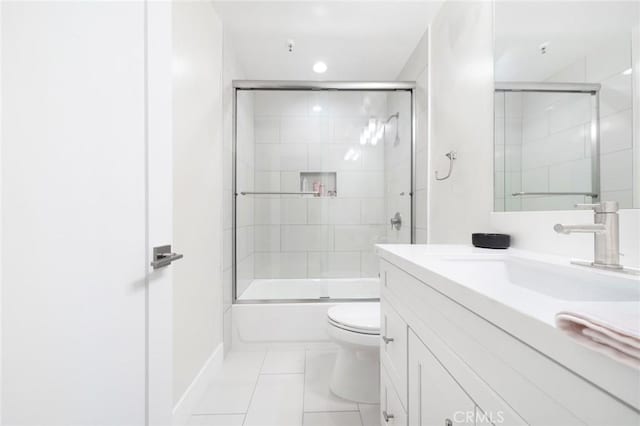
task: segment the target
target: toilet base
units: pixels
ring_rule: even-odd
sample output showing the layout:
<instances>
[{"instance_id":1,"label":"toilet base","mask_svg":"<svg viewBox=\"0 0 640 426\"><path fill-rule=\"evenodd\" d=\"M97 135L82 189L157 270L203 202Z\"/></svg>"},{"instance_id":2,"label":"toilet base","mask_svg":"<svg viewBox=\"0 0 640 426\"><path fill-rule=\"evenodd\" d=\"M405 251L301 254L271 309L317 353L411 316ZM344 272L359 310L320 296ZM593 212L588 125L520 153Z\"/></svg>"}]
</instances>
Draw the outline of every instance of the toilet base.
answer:
<instances>
[{"instance_id":1,"label":"toilet base","mask_svg":"<svg viewBox=\"0 0 640 426\"><path fill-rule=\"evenodd\" d=\"M354 345L344 345L339 343L341 347L338 353L336 359L330 382L330 389L335 395L348 400L364 403L369 403L374 404L379 403L379 373L380 369L379 352L378 347L357 347Z\"/></svg>"}]
</instances>

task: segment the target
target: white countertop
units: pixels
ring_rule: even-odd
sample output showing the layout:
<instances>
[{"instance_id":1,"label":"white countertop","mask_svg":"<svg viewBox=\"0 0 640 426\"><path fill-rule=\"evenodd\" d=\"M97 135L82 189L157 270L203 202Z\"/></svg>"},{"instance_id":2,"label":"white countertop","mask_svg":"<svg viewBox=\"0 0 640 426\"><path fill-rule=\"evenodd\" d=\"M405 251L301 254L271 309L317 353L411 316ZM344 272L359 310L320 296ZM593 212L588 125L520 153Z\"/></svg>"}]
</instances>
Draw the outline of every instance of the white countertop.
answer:
<instances>
[{"instance_id":1,"label":"white countertop","mask_svg":"<svg viewBox=\"0 0 640 426\"><path fill-rule=\"evenodd\" d=\"M382 258L407 272L463 306L579 375L640 410L640 371L580 345L555 326L555 313L568 310L578 311L594 304L607 309L619 309L623 307L637 312L640 321L640 277L592 269L569 264L570 259L513 249L501 250L482 249L463 245L417 245L396 244L377 246L377 252ZM541 290L529 284L522 286L511 284L502 270L490 271L482 276L476 274L462 263L451 262L447 259L488 259L487 266L491 264L491 259L509 258L517 261L521 259L549 266L573 279L573 288L568 288L566 292L560 283L540 280ZM592 292L586 297L581 297L579 284L581 280L593 281L595 290L606 291L608 283L622 283L627 290L634 289L629 302L629 292L617 297L605 297L608 301L599 300L599 291Z\"/></svg>"}]
</instances>

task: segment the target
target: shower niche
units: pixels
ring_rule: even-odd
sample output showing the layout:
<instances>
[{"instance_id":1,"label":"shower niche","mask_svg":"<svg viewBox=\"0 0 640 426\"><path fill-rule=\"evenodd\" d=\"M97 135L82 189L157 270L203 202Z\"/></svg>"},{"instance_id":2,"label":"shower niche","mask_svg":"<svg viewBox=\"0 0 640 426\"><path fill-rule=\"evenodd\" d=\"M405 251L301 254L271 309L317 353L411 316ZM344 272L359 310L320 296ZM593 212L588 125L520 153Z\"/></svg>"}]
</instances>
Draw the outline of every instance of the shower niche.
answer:
<instances>
[{"instance_id":1,"label":"shower niche","mask_svg":"<svg viewBox=\"0 0 640 426\"><path fill-rule=\"evenodd\" d=\"M299 179L300 183L300 192L313 192L315 197L337 197L337 172L317 171L305 171L300 173Z\"/></svg>"}]
</instances>

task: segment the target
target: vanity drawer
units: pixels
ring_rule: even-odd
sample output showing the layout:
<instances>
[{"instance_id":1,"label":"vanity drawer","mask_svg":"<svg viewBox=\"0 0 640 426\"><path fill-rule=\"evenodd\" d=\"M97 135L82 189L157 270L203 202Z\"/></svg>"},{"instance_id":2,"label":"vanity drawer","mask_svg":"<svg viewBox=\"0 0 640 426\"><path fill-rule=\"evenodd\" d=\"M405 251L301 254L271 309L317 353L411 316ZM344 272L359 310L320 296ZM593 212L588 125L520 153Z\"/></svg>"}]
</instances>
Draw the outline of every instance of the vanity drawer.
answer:
<instances>
[{"instance_id":1,"label":"vanity drawer","mask_svg":"<svg viewBox=\"0 0 640 426\"><path fill-rule=\"evenodd\" d=\"M381 301L381 328L380 333L381 341L380 345L381 361L386 368L399 396L402 403L403 407L407 408L407 354L408 342L407 338L408 328L406 323L389 302L383 298Z\"/></svg>"},{"instance_id":2,"label":"vanity drawer","mask_svg":"<svg viewBox=\"0 0 640 426\"><path fill-rule=\"evenodd\" d=\"M385 367L381 367L380 398L380 424L383 426L407 426L407 415L404 407L400 400L400 399L395 390L395 388Z\"/></svg>"}]
</instances>

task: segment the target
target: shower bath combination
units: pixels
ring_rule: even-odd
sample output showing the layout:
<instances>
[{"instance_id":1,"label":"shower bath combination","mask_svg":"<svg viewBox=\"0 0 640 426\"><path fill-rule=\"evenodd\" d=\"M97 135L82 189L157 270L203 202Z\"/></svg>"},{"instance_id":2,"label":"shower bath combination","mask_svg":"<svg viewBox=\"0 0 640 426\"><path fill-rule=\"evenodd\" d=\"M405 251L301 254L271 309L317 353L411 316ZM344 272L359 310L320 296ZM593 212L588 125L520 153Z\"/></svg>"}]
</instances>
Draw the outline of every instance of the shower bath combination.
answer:
<instances>
[{"instance_id":1,"label":"shower bath combination","mask_svg":"<svg viewBox=\"0 0 640 426\"><path fill-rule=\"evenodd\" d=\"M232 181L232 292L234 304L248 304L281 302L316 303L379 300L378 266L374 250L376 243L409 243L414 241L413 215L414 211L414 82L290 82L234 81L234 107ZM400 230L387 226L396 213L400 213L404 222ZM370 140L362 143L366 131Z\"/></svg>"}]
</instances>

